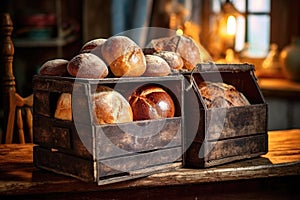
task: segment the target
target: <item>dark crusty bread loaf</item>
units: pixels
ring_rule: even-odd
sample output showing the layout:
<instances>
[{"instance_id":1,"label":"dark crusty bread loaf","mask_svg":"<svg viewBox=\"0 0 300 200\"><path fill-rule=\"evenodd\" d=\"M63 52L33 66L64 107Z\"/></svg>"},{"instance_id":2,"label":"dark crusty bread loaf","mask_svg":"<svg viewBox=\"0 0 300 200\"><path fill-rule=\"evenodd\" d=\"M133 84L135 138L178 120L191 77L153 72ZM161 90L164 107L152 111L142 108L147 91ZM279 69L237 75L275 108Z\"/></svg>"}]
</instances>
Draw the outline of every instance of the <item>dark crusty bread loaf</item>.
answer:
<instances>
[{"instance_id":1,"label":"dark crusty bread loaf","mask_svg":"<svg viewBox=\"0 0 300 200\"><path fill-rule=\"evenodd\" d=\"M237 90L234 86L219 82L217 83L206 81L205 82L201 82L198 86L200 93L204 100L207 107L208 108L233 107L231 106L243 106L250 105L249 101L246 98L242 93Z\"/></svg>"},{"instance_id":2,"label":"dark crusty bread loaf","mask_svg":"<svg viewBox=\"0 0 300 200\"><path fill-rule=\"evenodd\" d=\"M133 119L136 120L144 120L164 118L174 117L175 111L175 106L173 100L169 94L162 88L158 86L149 84L151 85L149 85L141 86L133 92L129 98L129 102L131 106L133 114Z\"/></svg>"},{"instance_id":3,"label":"dark crusty bread loaf","mask_svg":"<svg viewBox=\"0 0 300 200\"><path fill-rule=\"evenodd\" d=\"M107 76L108 74L108 69L106 65L101 58L91 53L82 53L73 57L69 62L67 68L68 71L71 76L79 78L103 78Z\"/></svg>"}]
</instances>

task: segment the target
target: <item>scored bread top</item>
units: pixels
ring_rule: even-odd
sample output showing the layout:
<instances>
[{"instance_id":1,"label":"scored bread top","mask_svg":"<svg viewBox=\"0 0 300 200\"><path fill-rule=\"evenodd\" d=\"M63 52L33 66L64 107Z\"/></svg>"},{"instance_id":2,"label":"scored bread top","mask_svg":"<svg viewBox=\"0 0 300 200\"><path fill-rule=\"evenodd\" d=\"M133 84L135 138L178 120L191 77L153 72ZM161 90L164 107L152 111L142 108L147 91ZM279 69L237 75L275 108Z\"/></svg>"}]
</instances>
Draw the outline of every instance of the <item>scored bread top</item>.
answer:
<instances>
[{"instance_id":1,"label":"scored bread top","mask_svg":"<svg viewBox=\"0 0 300 200\"><path fill-rule=\"evenodd\" d=\"M200 93L204 100L207 107L208 108L230 107L235 106L243 106L250 105L250 104L246 97L233 86L225 83L217 82L218 83L206 81L198 84L198 86Z\"/></svg>"}]
</instances>

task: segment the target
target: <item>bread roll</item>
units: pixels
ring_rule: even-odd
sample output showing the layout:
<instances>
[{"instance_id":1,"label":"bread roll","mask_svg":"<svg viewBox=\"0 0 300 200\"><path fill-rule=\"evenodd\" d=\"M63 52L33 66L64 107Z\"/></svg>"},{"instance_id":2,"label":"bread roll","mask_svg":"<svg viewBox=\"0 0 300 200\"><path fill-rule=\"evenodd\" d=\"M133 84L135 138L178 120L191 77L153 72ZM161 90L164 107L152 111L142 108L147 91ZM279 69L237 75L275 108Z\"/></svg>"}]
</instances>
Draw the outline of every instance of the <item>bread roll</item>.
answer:
<instances>
[{"instance_id":1,"label":"bread roll","mask_svg":"<svg viewBox=\"0 0 300 200\"><path fill-rule=\"evenodd\" d=\"M131 106L133 114L133 120L144 120L164 118L174 117L175 111L175 106L173 101L171 97L165 90L158 86L154 85L146 85L140 87L133 92L129 98L129 103Z\"/></svg>"},{"instance_id":2,"label":"bread roll","mask_svg":"<svg viewBox=\"0 0 300 200\"><path fill-rule=\"evenodd\" d=\"M97 88L97 92L92 95L92 106L94 113L94 117L95 121L99 124L105 124L120 123L129 122L133 121L133 117L131 108L128 102L121 94L114 90L105 86L100 86Z\"/></svg>"},{"instance_id":3,"label":"bread roll","mask_svg":"<svg viewBox=\"0 0 300 200\"><path fill-rule=\"evenodd\" d=\"M158 56L154 55L145 55L146 61L146 70L143 76L166 76L170 74L171 72L171 70L167 62L162 58Z\"/></svg>"},{"instance_id":4,"label":"bread roll","mask_svg":"<svg viewBox=\"0 0 300 200\"><path fill-rule=\"evenodd\" d=\"M77 55L70 60L68 64L67 69L70 75L74 77L81 78L103 78L107 76L108 74L108 69L105 63L97 56L91 53L82 53Z\"/></svg>"},{"instance_id":5,"label":"bread roll","mask_svg":"<svg viewBox=\"0 0 300 200\"><path fill-rule=\"evenodd\" d=\"M223 83L215 83L207 81L205 82L201 82L198 86L200 93L204 100L207 107L208 108L233 107L231 106L243 106L250 105L249 101L246 98L242 93L237 90L234 86Z\"/></svg>"},{"instance_id":6,"label":"bread roll","mask_svg":"<svg viewBox=\"0 0 300 200\"><path fill-rule=\"evenodd\" d=\"M69 76L69 74L67 70L67 66L69 61L64 59L54 59L46 62L42 65L39 71L39 72L41 75L56 76Z\"/></svg>"},{"instance_id":7,"label":"bread roll","mask_svg":"<svg viewBox=\"0 0 300 200\"><path fill-rule=\"evenodd\" d=\"M57 103L55 112L54 117L58 119L72 121L72 107L71 94L69 93L62 93L59 97Z\"/></svg>"},{"instance_id":8,"label":"bread roll","mask_svg":"<svg viewBox=\"0 0 300 200\"><path fill-rule=\"evenodd\" d=\"M96 55L102 59L101 48L101 47L107 39L101 38L96 38L98 39L94 39L87 42L83 45L80 51L80 53L91 53L95 55Z\"/></svg>"},{"instance_id":9,"label":"bread roll","mask_svg":"<svg viewBox=\"0 0 300 200\"><path fill-rule=\"evenodd\" d=\"M169 37L154 39L148 45L147 49L149 53L149 49L153 49L154 52L166 51L170 51L178 53L181 57L184 63L183 68L190 71L194 69L197 64L202 62L199 45L191 38L187 36L171 36L173 37Z\"/></svg>"},{"instance_id":10,"label":"bread roll","mask_svg":"<svg viewBox=\"0 0 300 200\"><path fill-rule=\"evenodd\" d=\"M146 62L144 54L142 50L134 41L129 38L125 36L113 36L108 38L106 42L102 45L101 51L104 61L109 65L110 69L114 75L118 77L125 76L141 76L145 72L146 68Z\"/></svg>"},{"instance_id":11,"label":"bread roll","mask_svg":"<svg viewBox=\"0 0 300 200\"><path fill-rule=\"evenodd\" d=\"M80 51L80 53L89 53L94 49L97 47L101 46L107 39L101 38L98 38L91 40L85 43L82 47Z\"/></svg>"},{"instance_id":12,"label":"bread roll","mask_svg":"<svg viewBox=\"0 0 300 200\"><path fill-rule=\"evenodd\" d=\"M182 59L178 53L170 51L159 51L161 52L157 52L153 54L156 55L164 59L168 64L172 71L178 71L183 68L183 64L184 64Z\"/></svg>"}]
</instances>

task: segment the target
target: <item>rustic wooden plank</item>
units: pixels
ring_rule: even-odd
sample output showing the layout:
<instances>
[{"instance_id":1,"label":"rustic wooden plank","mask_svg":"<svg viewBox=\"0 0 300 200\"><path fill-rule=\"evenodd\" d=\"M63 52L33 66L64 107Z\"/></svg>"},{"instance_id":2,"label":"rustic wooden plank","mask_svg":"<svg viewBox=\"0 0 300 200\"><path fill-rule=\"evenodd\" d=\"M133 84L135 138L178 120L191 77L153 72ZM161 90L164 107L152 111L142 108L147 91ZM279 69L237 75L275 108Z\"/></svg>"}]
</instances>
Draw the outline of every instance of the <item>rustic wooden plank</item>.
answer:
<instances>
[{"instance_id":1,"label":"rustic wooden plank","mask_svg":"<svg viewBox=\"0 0 300 200\"><path fill-rule=\"evenodd\" d=\"M34 107L33 109L35 114L37 114L47 116L51 116L51 110L50 105L49 92L47 91L36 91L34 94Z\"/></svg>"},{"instance_id":2,"label":"rustic wooden plank","mask_svg":"<svg viewBox=\"0 0 300 200\"><path fill-rule=\"evenodd\" d=\"M35 146L33 150L33 161L36 167L44 169L61 174L71 176L87 182L93 182L95 181L94 168L94 164L93 160L88 160L77 157L62 153L56 150L51 150Z\"/></svg>"},{"instance_id":3,"label":"rustic wooden plank","mask_svg":"<svg viewBox=\"0 0 300 200\"><path fill-rule=\"evenodd\" d=\"M214 71L222 72L226 71L235 72L244 72L252 70L254 70L254 65L252 64L221 64L209 63L206 63L202 64L198 64L197 67L198 72L216 72Z\"/></svg>"},{"instance_id":4,"label":"rustic wooden plank","mask_svg":"<svg viewBox=\"0 0 300 200\"><path fill-rule=\"evenodd\" d=\"M268 150L268 138L267 134L261 134L259 135L255 135L243 137L222 140L210 142L205 141L203 142L194 142L189 149L189 153L186 157L186 166L198 167L202 168L205 167L209 167L244 159L253 157L257 157L260 155L266 154Z\"/></svg>"},{"instance_id":5,"label":"rustic wooden plank","mask_svg":"<svg viewBox=\"0 0 300 200\"><path fill-rule=\"evenodd\" d=\"M209 141L238 137L254 135L262 133L267 133L267 108L266 104L257 104L259 105L254 105L239 107L234 107L226 109L207 110L206 122L207 126L207 130L204 140ZM217 113L219 113L223 111L226 116L223 120L218 117ZM214 120L214 124L210 122Z\"/></svg>"},{"instance_id":6,"label":"rustic wooden plank","mask_svg":"<svg viewBox=\"0 0 300 200\"><path fill-rule=\"evenodd\" d=\"M151 171L152 167L159 166L163 167L165 164L167 170L167 166L172 163L181 161L182 149L179 145L179 147L175 147L166 149L162 149L155 151L150 152L133 154L120 157L112 158L104 160L98 160L98 176L103 179L107 176L115 175L115 174L124 172L132 176L124 177L123 180L126 180L134 178L134 174L141 176L143 171L148 173L144 174L146 176L153 173L156 171ZM138 170L140 172L139 174L135 173ZM101 179L98 183L101 184Z\"/></svg>"},{"instance_id":7,"label":"rustic wooden plank","mask_svg":"<svg viewBox=\"0 0 300 200\"><path fill-rule=\"evenodd\" d=\"M93 145L92 141L93 137L92 132L92 127L84 124L80 124L76 128L73 122L68 121L58 120L51 118L45 117L40 115L36 115L34 122L34 143L41 146L49 149L53 148L58 150L67 154L76 155L83 158L88 159L92 159L92 149ZM81 135L78 134L79 131Z\"/></svg>"},{"instance_id":8,"label":"rustic wooden plank","mask_svg":"<svg viewBox=\"0 0 300 200\"><path fill-rule=\"evenodd\" d=\"M291 129L293 130L283 131L273 131L269 132L268 137L269 135L269 150L266 155L262 156L266 158L267 158L274 164L285 163L300 160L300 137L299 130L297 129Z\"/></svg>"},{"instance_id":9,"label":"rustic wooden plank","mask_svg":"<svg viewBox=\"0 0 300 200\"><path fill-rule=\"evenodd\" d=\"M282 177L300 176L300 155L299 148L300 130L286 130L284 131L274 131L268 132L269 138L269 153L261 157L253 159L248 159L205 169L177 168L171 171L154 174L144 178L118 183L100 186L80 181L71 177L64 176L38 169L33 166L32 155L32 144L18 145L14 144L6 145L0 145L0 195L31 195L35 194L48 195L62 193L84 192L86 194L90 192L102 191L113 192L119 189L123 191L135 189L147 188L148 191L151 188L163 188L170 186L178 185L179 188L193 184L202 184L197 186L200 190L208 184L215 182L222 185L229 181L233 181L234 186L239 185L239 180L243 180L248 181L253 180L264 179L268 182L273 177L277 177L280 181ZM290 151L294 153L285 153Z\"/></svg>"},{"instance_id":10,"label":"rustic wooden plank","mask_svg":"<svg viewBox=\"0 0 300 200\"><path fill-rule=\"evenodd\" d=\"M78 157L62 153L56 150L51 150L35 146L33 149L33 160L36 167L57 173L77 178L86 182L96 182L100 185L107 184L118 181L128 180L140 177L144 177L159 171L155 166L160 166L160 170L165 169L166 171L170 163L181 160L182 148L180 147L165 149L139 154L135 154L103 160L96 161L83 159ZM139 170L139 173L135 172ZM111 178L112 182L109 182Z\"/></svg>"},{"instance_id":11,"label":"rustic wooden plank","mask_svg":"<svg viewBox=\"0 0 300 200\"><path fill-rule=\"evenodd\" d=\"M116 124L101 126L96 126L96 139L97 159L102 159L124 155L137 152L141 152L150 151L158 149L167 148L182 145L182 121L180 117L157 120L138 121L131 123L127 123L115 125Z\"/></svg>"}]
</instances>

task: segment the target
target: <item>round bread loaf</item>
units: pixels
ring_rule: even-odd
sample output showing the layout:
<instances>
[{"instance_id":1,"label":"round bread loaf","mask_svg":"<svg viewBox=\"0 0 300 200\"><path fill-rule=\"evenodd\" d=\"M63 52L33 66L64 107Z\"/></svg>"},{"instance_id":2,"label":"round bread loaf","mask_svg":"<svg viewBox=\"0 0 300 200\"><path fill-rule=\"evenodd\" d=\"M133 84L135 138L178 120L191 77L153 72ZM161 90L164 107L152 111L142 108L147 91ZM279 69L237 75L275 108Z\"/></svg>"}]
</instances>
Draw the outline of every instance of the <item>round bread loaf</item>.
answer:
<instances>
[{"instance_id":1,"label":"round bread loaf","mask_svg":"<svg viewBox=\"0 0 300 200\"><path fill-rule=\"evenodd\" d=\"M143 120L156 119L174 117L175 111L175 106L173 101L170 95L162 88L158 86L150 84L150 85L141 86L133 92L129 98L129 103L131 106L133 114L133 120Z\"/></svg>"},{"instance_id":2,"label":"round bread loaf","mask_svg":"<svg viewBox=\"0 0 300 200\"><path fill-rule=\"evenodd\" d=\"M97 56L91 53L81 53L72 58L69 62L67 66L67 69L70 75L74 77L81 78L103 78L107 76L108 74L108 69L105 63Z\"/></svg>"},{"instance_id":3,"label":"round bread loaf","mask_svg":"<svg viewBox=\"0 0 300 200\"><path fill-rule=\"evenodd\" d=\"M101 47L107 39L101 38L96 38L98 39L94 39L87 42L83 45L79 53L91 53L96 55L102 59L101 48Z\"/></svg>"},{"instance_id":4,"label":"round bread loaf","mask_svg":"<svg viewBox=\"0 0 300 200\"><path fill-rule=\"evenodd\" d=\"M104 86L98 86L97 90L92 96L92 106L94 113L94 117L95 121L99 124L103 124L120 123L129 122L133 121L133 117L131 108L127 100L118 92L108 87Z\"/></svg>"},{"instance_id":5,"label":"round bread loaf","mask_svg":"<svg viewBox=\"0 0 300 200\"><path fill-rule=\"evenodd\" d=\"M149 44L148 45L147 49L153 49L154 52L166 51L170 51L178 53L181 57L183 61L183 69L185 69L189 71L193 70L197 64L202 62L200 51L198 44L191 38L187 36L174 36L170 37L167 37L155 39L151 40Z\"/></svg>"},{"instance_id":6,"label":"round bread loaf","mask_svg":"<svg viewBox=\"0 0 300 200\"><path fill-rule=\"evenodd\" d=\"M72 121L72 107L71 94L69 93L62 93L59 97L57 103L55 112L54 117L58 119Z\"/></svg>"},{"instance_id":7,"label":"round bread loaf","mask_svg":"<svg viewBox=\"0 0 300 200\"><path fill-rule=\"evenodd\" d=\"M98 38L91 40L85 43L82 47L80 51L80 53L89 53L94 49L97 47L101 46L107 39L101 38Z\"/></svg>"},{"instance_id":8,"label":"round bread loaf","mask_svg":"<svg viewBox=\"0 0 300 200\"><path fill-rule=\"evenodd\" d=\"M69 76L69 74L67 70L67 66L69 61L64 59L54 59L46 62L42 65L39 71L39 74L43 75L54 76Z\"/></svg>"},{"instance_id":9,"label":"round bread loaf","mask_svg":"<svg viewBox=\"0 0 300 200\"><path fill-rule=\"evenodd\" d=\"M146 61L146 70L143 76L166 76L170 74L171 72L171 70L167 62L162 58L158 56L154 55L145 55Z\"/></svg>"},{"instance_id":10,"label":"round bread loaf","mask_svg":"<svg viewBox=\"0 0 300 200\"><path fill-rule=\"evenodd\" d=\"M161 52L157 52L153 54L156 55L164 59L168 64L171 69L171 70L178 71L183 68L183 61L179 54L175 52L169 51L159 51Z\"/></svg>"},{"instance_id":11,"label":"round bread loaf","mask_svg":"<svg viewBox=\"0 0 300 200\"><path fill-rule=\"evenodd\" d=\"M200 93L204 100L207 107L208 108L233 107L231 106L243 106L250 105L249 101L246 98L242 93L237 90L234 86L223 83L217 83L206 81L205 82L201 82L198 86Z\"/></svg>"},{"instance_id":12,"label":"round bread loaf","mask_svg":"<svg viewBox=\"0 0 300 200\"><path fill-rule=\"evenodd\" d=\"M118 77L125 76L141 76L145 72L146 68L146 62L144 54L142 50L134 41L129 38L125 36L113 36L108 38L106 42L102 45L101 49L101 53L105 62L109 65L110 69L114 75Z\"/></svg>"}]
</instances>

